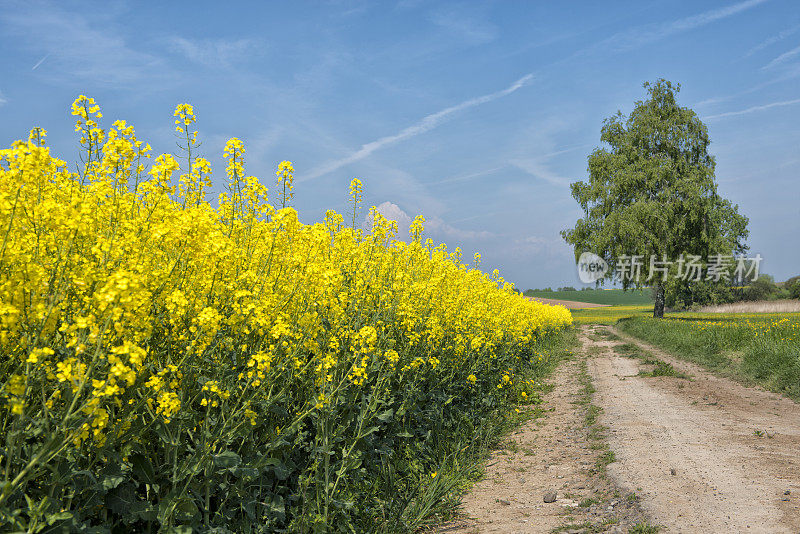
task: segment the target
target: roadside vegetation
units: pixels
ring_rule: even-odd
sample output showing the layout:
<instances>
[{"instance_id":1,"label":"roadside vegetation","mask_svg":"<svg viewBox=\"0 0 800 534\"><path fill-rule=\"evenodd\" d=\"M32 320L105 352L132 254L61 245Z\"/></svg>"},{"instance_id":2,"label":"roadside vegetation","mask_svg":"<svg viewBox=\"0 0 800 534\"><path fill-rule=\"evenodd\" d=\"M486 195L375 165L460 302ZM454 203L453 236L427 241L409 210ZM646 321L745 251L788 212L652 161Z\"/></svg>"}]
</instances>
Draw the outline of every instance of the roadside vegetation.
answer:
<instances>
[{"instance_id":1,"label":"roadside vegetation","mask_svg":"<svg viewBox=\"0 0 800 534\"><path fill-rule=\"evenodd\" d=\"M616 325L620 330L661 348L676 356L695 362L707 368L746 382L755 383L800 401L800 313L778 314L696 314L684 313L669 315L662 321L644 317L633 317L621 321Z\"/></svg>"}]
</instances>

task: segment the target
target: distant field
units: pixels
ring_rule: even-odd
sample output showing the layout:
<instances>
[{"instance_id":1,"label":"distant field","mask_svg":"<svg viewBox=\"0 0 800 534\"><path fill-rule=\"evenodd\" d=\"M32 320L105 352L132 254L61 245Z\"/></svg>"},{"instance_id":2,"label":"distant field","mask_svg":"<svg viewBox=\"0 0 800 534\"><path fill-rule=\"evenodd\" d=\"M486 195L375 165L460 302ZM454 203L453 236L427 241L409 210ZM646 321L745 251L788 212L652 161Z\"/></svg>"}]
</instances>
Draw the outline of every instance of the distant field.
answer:
<instances>
[{"instance_id":1,"label":"distant field","mask_svg":"<svg viewBox=\"0 0 800 534\"><path fill-rule=\"evenodd\" d=\"M609 290L565 291L547 291L529 290L524 292L525 296L557 300L563 300L616 306L647 305L653 303L649 289L624 291L620 289L611 289Z\"/></svg>"},{"instance_id":2,"label":"distant field","mask_svg":"<svg viewBox=\"0 0 800 534\"><path fill-rule=\"evenodd\" d=\"M653 305L640 305L638 306L615 306L594 308L574 309L570 310L575 324L603 324L612 325L621 319L640 317L652 318L653 310ZM741 321L773 321L787 318L800 319L800 313L743 311L722 313L701 310L697 312L686 311L665 313L665 318L681 321L714 321L718 322Z\"/></svg>"},{"instance_id":3,"label":"distant field","mask_svg":"<svg viewBox=\"0 0 800 534\"><path fill-rule=\"evenodd\" d=\"M575 324L605 324L609 325L614 324L620 319L632 317L651 317L653 313L653 304L648 305L616 306L570 310Z\"/></svg>"},{"instance_id":4,"label":"distant field","mask_svg":"<svg viewBox=\"0 0 800 534\"><path fill-rule=\"evenodd\" d=\"M549 305L560 305L570 309L579 309L601 307L606 307L609 305L585 302L579 302L567 300L562 300L534 297L525 297L529 299Z\"/></svg>"}]
</instances>

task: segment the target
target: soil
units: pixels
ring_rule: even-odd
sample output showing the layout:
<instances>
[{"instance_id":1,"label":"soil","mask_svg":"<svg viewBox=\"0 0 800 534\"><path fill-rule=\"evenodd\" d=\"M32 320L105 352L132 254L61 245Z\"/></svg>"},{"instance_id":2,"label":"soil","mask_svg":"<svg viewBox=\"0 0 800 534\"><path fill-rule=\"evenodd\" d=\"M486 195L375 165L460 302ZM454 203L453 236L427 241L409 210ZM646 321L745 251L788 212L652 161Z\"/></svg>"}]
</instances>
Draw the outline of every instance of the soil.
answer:
<instances>
[{"instance_id":1,"label":"soil","mask_svg":"<svg viewBox=\"0 0 800 534\"><path fill-rule=\"evenodd\" d=\"M659 532L743 532L766 533L800 532L800 405L782 396L723 378L618 332L609 326L580 326L581 349L574 359L563 362L551 379L554 389L544 397L545 417L534 419L509 438L505 448L496 452L487 464L486 475L463 499L464 519L440 527L440 533L626 532L635 524L659 525ZM668 363L685 376L643 376L638 373L654 368L614 347L626 343L636 344L652 357ZM601 409L595 425L587 423L587 395L583 388L589 377L595 389L590 402ZM556 492L556 502L544 503L545 493ZM611 451L614 461L604 467L601 459Z\"/></svg>"}]
</instances>

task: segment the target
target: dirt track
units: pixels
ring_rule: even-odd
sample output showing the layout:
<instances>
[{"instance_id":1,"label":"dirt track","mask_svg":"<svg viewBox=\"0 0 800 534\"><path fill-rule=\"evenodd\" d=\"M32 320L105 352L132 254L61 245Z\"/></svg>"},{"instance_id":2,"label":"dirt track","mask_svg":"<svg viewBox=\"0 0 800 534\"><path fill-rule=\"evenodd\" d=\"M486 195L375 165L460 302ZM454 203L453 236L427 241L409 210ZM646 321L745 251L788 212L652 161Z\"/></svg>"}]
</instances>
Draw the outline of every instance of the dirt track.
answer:
<instances>
[{"instance_id":1,"label":"dirt track","mask_svg":"<svg viewBox=\"0 0 800 534\"><path fill-rule=\"evenodd\" d=\"M508 448L497 453L489 463L486 476L464 499L464 510L469 519L445 526L440 532L474 533L503 532L626 532L631 525L645 521L663 527L662 532L708 533L749 532L769 533L800 532L800 406L790 400L719 377L634 340L624 339L646 349L651 355L688 374L689 378L640 376L638 372L652 368L614 348L624 342L610 339L611 328L589 325L581 329L582 352L575 359L563 363L552 379L555 389L545 397L546 417L532 422L512 436ZM607 428L600 438L616 456L604 470L592 469L603 451L585 420L586 405L581 403L580 369L587 369L596 390L591 401L602 409L598 422ZM543 503L543 495L550 490L558 493L556 503Z\"/></svg>"},{"instance_id":2,"label":"dirt track","mask_svg":"<svg viewBox=\"0 0 800 534\"><path fill-rule=\"evenodd\" d=\"M590 369L597 391L595 402L605 409L600 421L609 427L609 444L618 461L608 466L608 471L620 486L639 489L644 510L654 523L663 525L668 532L754 532L775 533L800 531L800 405L772 393L745 387L728 379L717 377L697 367L630 338L625 338L691 376L690 380L672 377L649 378L638 376L640 361L616 355L609 349L617 342L592 340L603 352L590 360Z\"/></svg>"}]
</instances>

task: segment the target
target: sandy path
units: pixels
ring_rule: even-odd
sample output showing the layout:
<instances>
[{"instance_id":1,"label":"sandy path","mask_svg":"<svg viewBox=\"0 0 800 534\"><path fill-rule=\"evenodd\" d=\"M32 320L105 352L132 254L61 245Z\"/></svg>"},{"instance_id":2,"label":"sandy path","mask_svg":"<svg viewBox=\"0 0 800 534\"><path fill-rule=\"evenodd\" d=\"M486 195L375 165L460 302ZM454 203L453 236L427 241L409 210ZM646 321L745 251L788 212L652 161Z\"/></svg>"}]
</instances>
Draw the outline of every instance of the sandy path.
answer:
<instances>
[{"instance_id":1,"label":"sandy path","mask_svg":"<svg viewBox=\"0 0 800 534\"><path fill-rule=\"evenodd\" d=\"M548 381L554 385L553 390L544 395L542 407L546 412L542 417L533 419L510 437L505 447L495 452L487 463L485 477L475 485L463 500L464 519L443 525L437 532L452 534L499 533L547 533L557 529L567 533L590 532L626 532L628 527L645 520L636 499L629 499L594 465L606 450L601 438L591 436L585 419L588 401L581 378L586 377L586 351L581 351L575 357L563 362ZM556 502L544 503L544 495L555 491Z\"/></svg>"},{"instance_id":2,"label":"sandy path","mask_svg":"<svg viewBox=\"0 0 800 534\"><path fill-rule=\"evenodd\" d=\"M653 522L664 526L667 532L754 532L775 533L800 531L800 405L772 393L745 387L728 379L717 377L689 363L675 359L645 344L623 336L626 342L633 342L693 377L689 380L672 377L638 377L640 360L619 356L612 349L619 343L600 338L605 327L587 327L583 333L591 339L589 349L597 353L588 363L596 390L594 402L604 409L600 422L609 427L608 443L618 459L607 468L615 483L640 495L643 509Z\"/></svg>"}]
</instances>

